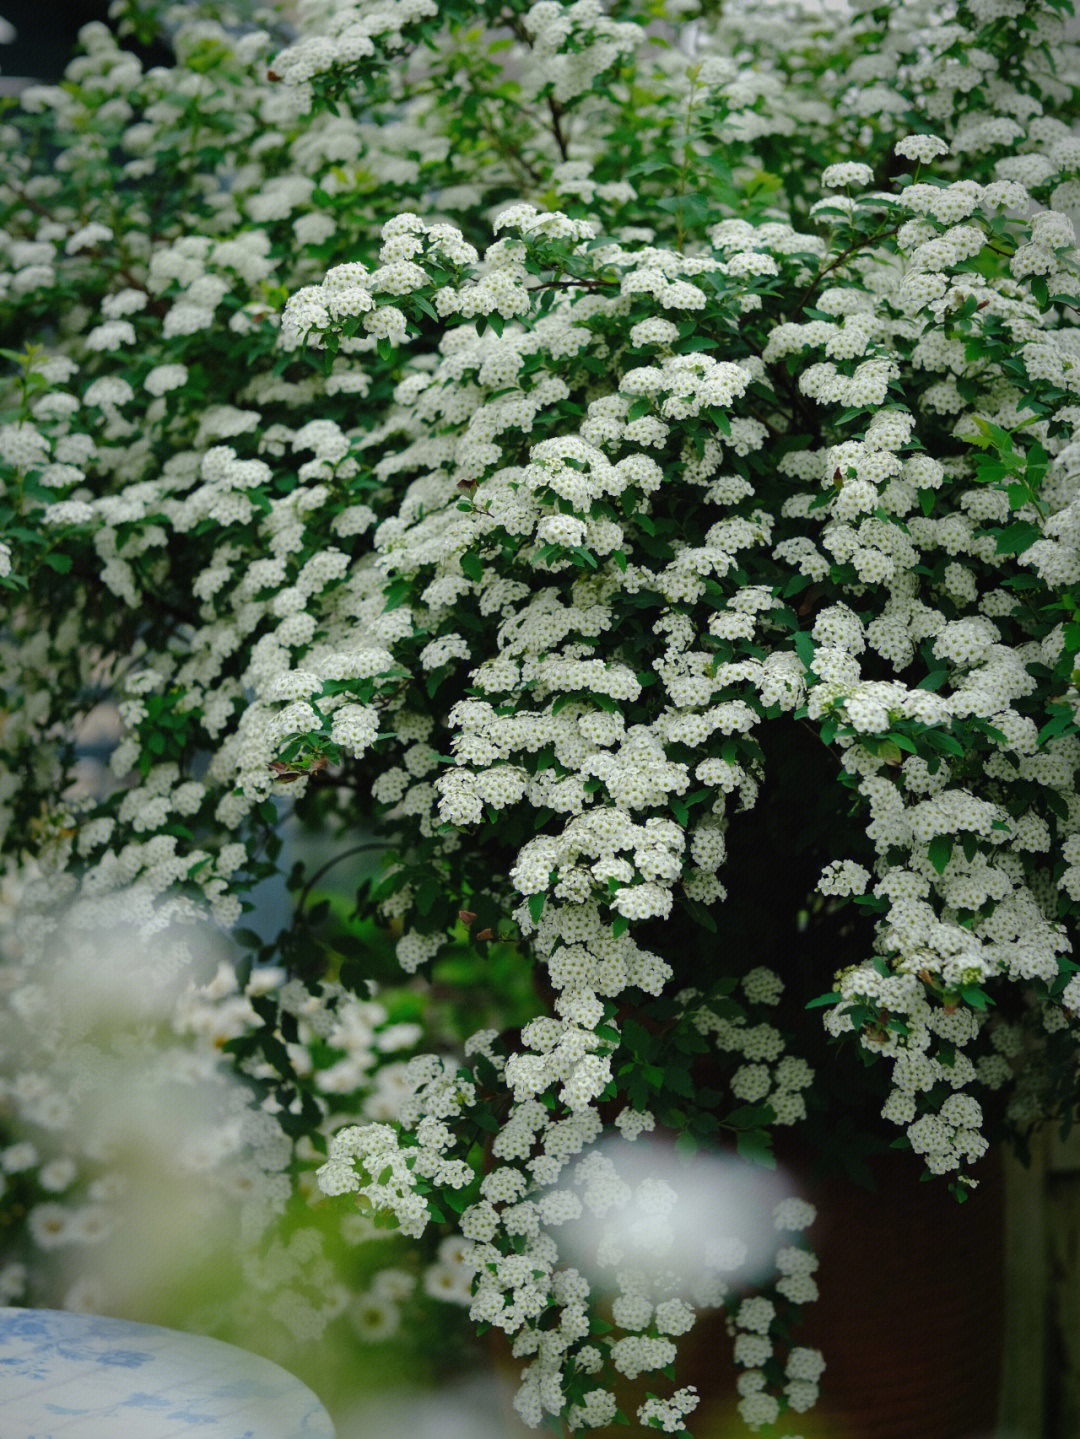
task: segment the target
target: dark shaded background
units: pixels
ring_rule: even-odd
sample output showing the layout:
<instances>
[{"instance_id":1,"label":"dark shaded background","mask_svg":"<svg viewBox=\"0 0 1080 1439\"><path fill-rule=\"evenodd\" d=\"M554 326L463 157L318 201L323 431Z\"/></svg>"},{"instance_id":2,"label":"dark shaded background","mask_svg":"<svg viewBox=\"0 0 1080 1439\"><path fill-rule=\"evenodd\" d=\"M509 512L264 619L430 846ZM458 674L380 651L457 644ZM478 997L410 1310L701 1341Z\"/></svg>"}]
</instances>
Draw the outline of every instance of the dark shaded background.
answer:
<instances>
[{"instance_id":1,"label":"dark shaded background","mask_svg":"<svg viewBox=\"0 0 1080 1439\"><path fill-rule=\"evenodd\" d=\"M55 82L61 78L74 50L80 27L92 21L108 23L108 0L0 0L0 15L17 31L13 43L0 46L0 72L5 77L30 79L37 82ZM170 64L173 54L167 44L157 41L149 47L137 44L131 36L119 38L123 47L138 55L146 66Z\"/></svg>"}]
</instances>

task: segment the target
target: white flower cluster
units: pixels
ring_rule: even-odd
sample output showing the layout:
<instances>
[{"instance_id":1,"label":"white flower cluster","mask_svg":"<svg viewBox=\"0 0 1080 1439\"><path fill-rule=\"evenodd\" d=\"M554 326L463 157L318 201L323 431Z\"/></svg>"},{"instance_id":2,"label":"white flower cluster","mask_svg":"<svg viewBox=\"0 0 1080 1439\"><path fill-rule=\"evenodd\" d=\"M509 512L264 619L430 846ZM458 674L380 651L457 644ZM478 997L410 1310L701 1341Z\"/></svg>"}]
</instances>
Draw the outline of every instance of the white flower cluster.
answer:
<instances>
[{"instance_id":1,"label":"white flower cluster","mask_svg":"<svg viewBox=\"0 0 1080 1439\"><path fill-rule=\"evenodd\" d=\"M685 1432L684 1418L695 1410L699 1402L699 1396L694 1386L686 1386L678 1390L667 1400L651 1398L639 1407L637 1415L642 1424L650 1427L657 1428L666 1433Z\"/></svg>"},{"instance_id":2,"label":"white flower cluster","mask_svg":"<svg viewBox=\"0 0 1080 1439\"><path fill-rule=\"evenodd\" d=\"M409 27L438 13L435 0L380 0L376 6L346 3L333 10L327 19L325 33L300 39L273 59L274 76L289 86L303 89L312 80L335 71L345 72L376 57L385 60L402 48Z\"/></svg>"},{"instance_id":3,"label":"white flower cluster","mask_svg":"<svg viewBox=\"0 0 1080 1439\"><path fill-rule=\"evenodd\" d=\"M370 339L402 344L407 334L406 314L394 303L379 303L382 297L400 299L427 290L445 314L461 307L454 291L436 288L424 264L457 270L476 264L478 254L453 225L445 224L430 225L408 212L383 225L379 265L371 271L361 262L344 263L329 270L319 286L306 286L289 297L282 319L283 342L294 348L305 343L317 349L325 346L320 331L355 333L355 321ZM491 277L491 303L485 310L478 299L472 313L489 313L507 303L501 283L495 284L495 274L508 278L507 270L495 268Z\"/></svg>"},{"instance_id":4,"label":"white flower cluster","mask_svg":"<svg viewBox=\"0 0 1080 1439\"><path fill-rule=\"evenodd\" d=\"M389 1124L352 1126L337 1132L331 1143L328 1160L317 1170L317 1180L324 1194L332 1195L353 1192L367 1201L373 1209L389 1211L396 1218L403 1233L417 1237L423 1233L428 1221L428 1204L415 1190L414 1170L431 1155L440 1156L450 1138L435 1134L432 1143L411 1149L399 1147L397 1132Z\"/></svg>"},{"instance_id":5,"label":"white flower cluster","mask_svg":"<svg viewBox=\"0 0 1080 1439\"><path fill-rule=\"evenodd\" d=\"M173 1244L174 1276L205 1263L208 1251L237 1288L231 1322L243 1324L244 1289L260 1291L266 1311L296 1335L320 1336L335 1314L339 1287L329 1265L311 1247L294 1258L267 1250L263 1240L291 1200L293 1144L280 1125L275 1104L259 1105L221 1062L220 1045L250 1030L257 1019L251 1005L282 984L282 971L255 971L241 992L232 965L220 956L212 979L201 982L207 938L180 921L146 939L138 918L151 912L137 889L111 895L110 902L76 901L48 933L32 922L37 881L25 873L19 886L5 886L3 924L7 986L0 1012L0 1085L5 1096L7 1134L17 1137L0 1149L1 1197L27 1200L25 1261L0 1268L5 1298L94 1312L118 1302L128 1280L122 1253L134 1229ZM146 1232L146 1182L151 1171L162 1191L151 1200L162 1226ZM200 1234L196 1256L177 1234L190 1224ZM148 1038L163 1027L165 1043Z\"/></svg>"}]
</instances>

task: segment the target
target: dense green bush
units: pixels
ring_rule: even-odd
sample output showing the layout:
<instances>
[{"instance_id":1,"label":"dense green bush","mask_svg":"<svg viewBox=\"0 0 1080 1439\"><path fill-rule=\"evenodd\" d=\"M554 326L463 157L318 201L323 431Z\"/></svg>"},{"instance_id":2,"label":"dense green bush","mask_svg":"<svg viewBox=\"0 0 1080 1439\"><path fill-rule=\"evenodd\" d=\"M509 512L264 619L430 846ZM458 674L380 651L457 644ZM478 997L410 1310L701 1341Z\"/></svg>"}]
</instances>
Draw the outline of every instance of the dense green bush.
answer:
<instances>
[{"instance_id":1,"label":"dense green bush","mask_svg":"<svg viewBox=\"0 0 1080 1439\"><path fill-rule=\"evenodd\" d=\"M628 1262L622 1213L678 1220L676 1189L656 1177L620 1178L624 1141L675 1135L682 1158L727 1145L768 1166L774 1128L788 1125L857 1175L872 1152L899 1145L964 1199L982 1153L1076 1109L1080 978L1070 948L1080 894L1077 650L1080 646L1080 304L1072 214L1080 205L1077 48L1065 41L1065 0L813 7L786 3L336 0L301 6L301 27L171 15L175 68L147 70L93 25L62 86L29 88L5 116L0 324L9 338L2 427L4 821L11 890L9 1002L19 1025L35 1028L34 969L62 932L76 949L121 920L180 949L187 921L236 927L237 965L181 999L171 1029L223 1045L251 1092L230 1155L274 1212L315 1167L323 1194L355 1194L382 1226L411 1236L366 1296L369 1332L384 1337L415 1283L513 1337L523 1419L593 1427L616 1418L619 1378L668 1369L697 1309L729 1309L746 1424L766 1427L814 1404L823 1358L798 1344L791 1318L816 1292L805 1202L777 1201L771 1274L750 1283L734 1235L704 1243L691 1272L662 1281ZM284 812L329 839L331 861L373 845L380 863L343 907L311 891L328 876L294 871L295 919L270 941L242 925L246 896L278 868ZM88 1212L49 1198L39 1101L26 1069L6 1086L16 1144L7 1201L26 1229L24 1265ZM277 1312L299 1332L317 1332L350 1302L327 1262ZM121 721L107 785L79 783L85 716L114 702ZM584 1213L608 1218L597 1277L570 1265L558 1237ZM640 1403L640 1421L674 1432L698 1401L687 1388ZM91 1152L63 1187L94 1183Z\"/></svg>"}]
</instances>

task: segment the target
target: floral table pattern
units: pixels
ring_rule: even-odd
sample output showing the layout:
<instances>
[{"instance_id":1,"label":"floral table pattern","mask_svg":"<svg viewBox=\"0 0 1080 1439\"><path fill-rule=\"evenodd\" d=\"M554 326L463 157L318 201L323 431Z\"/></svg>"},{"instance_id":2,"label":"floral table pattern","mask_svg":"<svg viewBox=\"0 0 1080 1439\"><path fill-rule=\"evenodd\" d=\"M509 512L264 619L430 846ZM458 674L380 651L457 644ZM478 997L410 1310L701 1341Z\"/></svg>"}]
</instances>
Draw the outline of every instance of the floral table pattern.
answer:
<instances>
[{"instance_id":1,"label":"floral table pattern","mask_svg":"<svg viewBox=\"0 0 1080 1439\"><path fill-rule=\"evenodd\" d=\"M44 1310L0 1309L0 1430L6 1439L177 1439L196 1433L203 1439L333 1439L333 1425L316 1396L296 1378L264 1358L205 1337L99 1316Z\"/></svg>"}]
</instances>

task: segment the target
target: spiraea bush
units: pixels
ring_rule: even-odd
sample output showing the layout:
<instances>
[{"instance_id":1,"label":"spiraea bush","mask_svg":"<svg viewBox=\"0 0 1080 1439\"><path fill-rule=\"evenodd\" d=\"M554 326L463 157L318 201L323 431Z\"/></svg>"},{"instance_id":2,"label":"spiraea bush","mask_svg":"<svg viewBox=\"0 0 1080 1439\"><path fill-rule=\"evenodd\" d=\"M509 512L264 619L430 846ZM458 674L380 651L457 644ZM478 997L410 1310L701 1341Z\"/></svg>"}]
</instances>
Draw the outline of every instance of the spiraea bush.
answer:
<instances>
[{"instance_id":1,"label":"spiraea bush","mask_svg":"<svg viewBox=\"0 0 1080 1439\"><path fill-rule=\"evenodd\" d=\"M749 1285L737 1237L705 1243L690 1274L658 1277L625 1260L623 1214L678 1226L677 1180L628 1183L606 1138L673 1137L683 1159L728 1145L765 1166L779 1126L857 1169L873 1150L897 1147L964 1199L984 1151L1076 1111L1080 973L1071 945L1080 898L1080 270L1071 215L1080 209L1079 67L1066 0L846 5L676 0L301 0L298 20L169 14L176 66L144 71L103 27L88 26L63 84L28 88L3 116L0 322L4 331L2 820L10 890L8 1008L34 1029L34 966L62 924L92 938L117 917L178 947L189 919L235 930L237 962L180 1001L173 1022L246 1080L233 1155L273 1211L294 1187L397 1247L367 1294L360 1329L384 1338L414 1291L458 1304L478 1327L504 1330L522 1367L519 1414L579 1430L617 1418L623 1381L673 1371L677 1339L706 1307L727 1310L745 1423L790 1431L815 1400L825 1356L798 1344L792 1318L816 1293L806 1202L777 1200L771 1274ZM33 1294L39 1251L87 1213L48 1196L88 1181L94 1154L69 1157L63 1186L37 1162L34 1137L65 1130L29 1067L8 1083L8 1198L26 1231L4 1292ZM273 940L243 926L251 889L278 868L284 813L319 829L337 859L372 845L380 864L343 911L305 904L318 875L292 874L296 918ZM307 1242L283 1266L282 1321L315 1335L351 1301ZM111 702L121 719L107 786L76 785L84 716ZM603 1220L602 1280L571 1263L559 1234L585 1214ZM679 1432L699 1397L686 1386L636 1407L641 1424ZM444 1001L462 967L479 979L470 1004Z\"/></svg>"}]
</instances>

